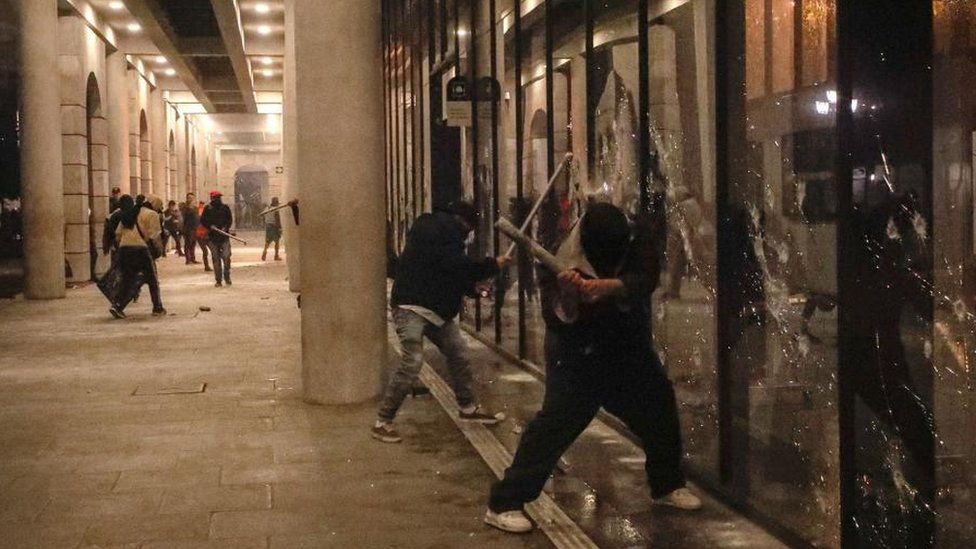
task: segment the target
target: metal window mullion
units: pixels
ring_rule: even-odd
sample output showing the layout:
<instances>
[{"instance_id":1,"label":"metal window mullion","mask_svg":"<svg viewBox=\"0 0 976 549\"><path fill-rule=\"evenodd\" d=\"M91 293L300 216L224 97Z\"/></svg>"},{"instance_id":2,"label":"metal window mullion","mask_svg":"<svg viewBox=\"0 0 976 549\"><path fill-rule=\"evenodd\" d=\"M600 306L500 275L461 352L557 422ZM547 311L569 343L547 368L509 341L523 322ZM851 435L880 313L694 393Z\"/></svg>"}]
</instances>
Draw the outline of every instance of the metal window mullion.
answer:
<instances>
[{"instance_id":1,"label":"metal window mullion","mask_svg":"<svg viewBox=\"0 0 976 549\"><path fill-rule=\"evenodd\" d=\"M492 126L491 133L492 155L492 200L493 222L500 218L500 210L498 174L499 166L498 128L499 124L499 104L500 98L495 98L492 102ZM498 83L497 70L498 26L495 19L496 7L496 0L489 0L489 8L491 13L489 19L490 45L491 49L490 62L490 70L494 86ZM497 291L494 298L494 339L496 344L501 345L502 328L501 307L498 301ZM500 248L500 235L498 229L493 227L493 253L498 255ZM501 274L496 278L495 285L496 290L502 286Z\"/></svg>"},{"instance_id":2,"label":"metal window mullion","mask_svg":"<svg viewBox=\"0 0 976 549\"><path fill-rule=\"evenodd\" d=\"M516 120L515 129L516 133L515 137L516 197L517 213L521 214L517 220L520 225L524 198L524 178L523 174L524 164L524 90L522 84L522 56L523 52L522 35L521 2L516 0L514 24L515 56L515 97L516 103L515 108ZM518 357L525 360L527 347L526 336L527 331L526 318L526 298L524 281L519 277L518 306ZM520 276L522 273L522 262L530 260L523 251L519 250L517 257L517 266Z\"/></svg>"},{"instance_id":3,"label":"metal window mullion","mask_svg":"<svg viewBox=\"0 0 976 549\"><path fill-rule=\"evenodd\" d=\"M648 0L638 0L638 41L639 119L638 125L639 137L639 190L642 211L648 211L651 205L651 183L650 154L651 150L650 133L649 61L650 63L648 19Z\"/></svg>"}]
</instances>

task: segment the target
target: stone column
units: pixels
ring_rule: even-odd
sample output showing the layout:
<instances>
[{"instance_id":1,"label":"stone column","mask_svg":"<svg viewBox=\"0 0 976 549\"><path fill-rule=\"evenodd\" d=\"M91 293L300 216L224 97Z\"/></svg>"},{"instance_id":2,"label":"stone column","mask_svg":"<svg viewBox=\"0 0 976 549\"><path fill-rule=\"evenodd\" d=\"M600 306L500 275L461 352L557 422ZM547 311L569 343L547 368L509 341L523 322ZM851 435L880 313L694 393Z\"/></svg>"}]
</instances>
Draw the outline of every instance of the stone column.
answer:
<instances>
[{"instance_id":1,"label":"stone column","mask_svg":"<svg viewBox=\"0 0 976 549\"><path fill-rule=\"evenodd\" d=\"M125 55L119 50L107 56L106 64L107 82L109 165L109 188L119 187L125 195L131 193L130 185L129 142L129 96L127 88Z\"/></svg>"},{"instance_id":2,"label":"stone column","mask_svg":"<svg viewBox=\"0 0 976 549\"><path fill-rule=\"evenodd\" d=\"M357 0L289 0L287 9L294 9L297 122L289 131L298 132L298 176L301 207L302 348L304 399L309 403L342 404L366 401L380 393L387 352L384 231L384 181L382 75L380 3Z\"/></svg>"},{"instance_id":3,"label":"stone column","mask_svg":"<svg viewBox=\"0 0 976 549\"><path fill-rule=\"evenodd\" d=\"M286 5L285 16L285 40L284 85L282 128L282 143L284 174L284 180L282 202L287 202L298 197L299 191L297 175L298 151L298 142L296 125L295 78L295 54L294 9ZM293 217L290 213L282 216L284 242L288 271L289 289L293 292L301 292L299 228L294 222Z\"/></svg>"},{"instance_id":4,"label":"stone column","mask_svg":"<svg viewBox=\"0 0 976 549\"><path fill-rule=\"evenodd\" d=\"M163 100L161 89L157 88L150 93L150 119L151 151L152 193L164 200L164 207L167 200L171 198L169 194L167 172L167 154L166 121L165 104Z\"/></svg>"},{"instance_id":5,"label":"stone column","mask_svg":"<svg viewBox=\"0 0 976 549\"><path fill-rule=\"evenodd\" d=\"M21 189L24 220L25 296L29 299L55 299L65 297L64 246L64 215L60 109L61 103L61 85L58 53L58 6L56 0L16 0L20 33L22 145L21 150Z\"/></svg>"}]
</instances>

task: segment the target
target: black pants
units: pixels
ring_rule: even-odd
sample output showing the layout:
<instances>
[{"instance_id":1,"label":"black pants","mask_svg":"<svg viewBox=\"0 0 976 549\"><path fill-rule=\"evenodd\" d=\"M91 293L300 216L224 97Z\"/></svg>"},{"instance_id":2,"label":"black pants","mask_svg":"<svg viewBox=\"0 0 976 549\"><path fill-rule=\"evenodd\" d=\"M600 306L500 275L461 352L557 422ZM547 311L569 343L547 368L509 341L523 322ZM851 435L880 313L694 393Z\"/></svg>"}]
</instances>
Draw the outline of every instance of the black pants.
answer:
<instances>
[{"instance_id":1,"label":"black pants","mask_svg":"<svg viewBox=\"0 0 976 549\"><path fill-rule=\"evenodd\" d=\"M211 254L216 282L230 282L231 264L231 244L229 240L218 242L211 239L208 244Z\"/></svg>"},{"instance_id":2,"label":"black pants","mask_svg":"<svg viewBox=\"0 0 976 549\"><path fill-rule=\"evenodd\" d=\"M154 310L163 309L158 278L154 262L147 248L139 247L121 247L118 251L119 264L122 270L122 284L124 290L120 293L115 306L119 311L123 311L133 298L138 296L142 281L138 276L141 272L145 282L149 287Z\"/></svg>"},{"instance_id":3,"label":"black pants","mask_svg":"<svg viewBox=\"0 0 976 549\"><path fill-rule=\"evenodd\" d=\"M631 352L617 351L589 351L560 344L558 336L550 330L546 338L548 368L545 394L542 409L528 425L523 434L513 462L502 480L492 487L489 507L496 512L522 509L523 505L536 499L560 457L589 424L601 407L624 422L641 441L646 455L646 473L653 497L661 497L686 484L681 467L681 440L674 389L664 373L659 359L649 343L633 346L623 345L619 347L641 350Z\"/></svg>"}]
</instances>

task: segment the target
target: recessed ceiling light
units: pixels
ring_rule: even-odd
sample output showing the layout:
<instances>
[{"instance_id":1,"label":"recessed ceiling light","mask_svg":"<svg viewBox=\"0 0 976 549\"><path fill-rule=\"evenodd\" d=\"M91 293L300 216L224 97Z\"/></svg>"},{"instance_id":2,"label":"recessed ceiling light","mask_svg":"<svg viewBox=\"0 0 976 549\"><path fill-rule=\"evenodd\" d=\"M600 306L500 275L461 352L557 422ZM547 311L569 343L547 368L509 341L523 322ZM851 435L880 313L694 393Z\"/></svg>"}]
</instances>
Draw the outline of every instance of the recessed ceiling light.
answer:
<instances>
[{"instance_id":1,"label":"recessed ceiling light","mask_svg":"<svg viewBox=\"0 0 976 549\"><path fill-rule=\"evenodd\" d=\"M136 33L136 32L140 32L142 29L141 25L137 23L131 23L127 25L127 29L131 32Z\"/></svg>"},{"instance_id":2,"label":"recessed ceiling light","mask_svg":"<svg viewBox=\"0 0 976 549\"><path fill-rule=\"evenodd\" d=\"M265 14L269 13L270 9L269 5L264 3L259 3L254 6L254 8L256 12L261 14Z\"/></svg>"},{"instance_id":3,"label":"recessed ceiling light","mask_svg":"<svg viewBox=\"0 0 976 549\"><path fill-rule=\"evenodd\" d=\"M157 64L164 65L168 62L165 56L155 56L155 61Z\"/></svg>"},{"instance_id":4,"label":"recessed ceiling light","mask_svg":"<svg viewBox=\"0 0 976 549\"><path fill-rule=\"evenodd\" d=\"M176 70L172 68L169 68L164 71L164 73L168 76L175 76L176 74Z\"/></svg>"},{"instance_id":5,"label":"recessed ceiling light","mask_svg":"<svg viewBox=\"0 0 976 549\"><path fill-rule=\"evenodd\" d=\"M273 61L271 57L264 57L262 60L262 64L266 66L269 66L273 64Z\"/></svg>"},{"instance_id":6,"label":"recessed ceiling light","mask_svg":"<svg viewBox=\"0 0 976 549\"><path fill-rule=\"evenodd\" d=\"M123 2L121 1L113 1L109 3L109 5L110 9L118 11L118 10L122 10L125 6Z\"/></svg>"},{"instance_id":7,"label":"recessed ceiling light","mask_svg":"<svg viewBox=\"0 0 976 549\"><path fill-rule=\"evenodd\" d=\"M263 76L267 77L271 77L274 75L274 71L273 71L269 69L266 69L262 71Z\"/></svg>"},{"instance_id":8,"label":"recessed ceiling light","mask_svg":"<svg viewBox=\"0 0 976 549\"><path fill-rule=\"evenodd\" d=\"M257 28L257 32L262 35L269 35L272 31L271 27L267 25L262 25Z\"/></svg>"}]
</instances>

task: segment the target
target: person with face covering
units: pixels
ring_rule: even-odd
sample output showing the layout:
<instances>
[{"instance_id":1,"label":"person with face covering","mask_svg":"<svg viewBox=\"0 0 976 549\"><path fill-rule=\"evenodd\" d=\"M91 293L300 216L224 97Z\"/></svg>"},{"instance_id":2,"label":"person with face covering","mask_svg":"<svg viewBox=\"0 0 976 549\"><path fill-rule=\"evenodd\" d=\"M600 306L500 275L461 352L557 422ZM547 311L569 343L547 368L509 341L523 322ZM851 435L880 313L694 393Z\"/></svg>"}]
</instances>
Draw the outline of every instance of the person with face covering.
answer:
<instances>
[{"instance_id":1,"label":"person with face covering","mask_svg":"<svg viewBox=\"0 0 976 549\"><path fill-rule=\"evenodd\" d=\"M204 210L200 220L201 225L207 229L209 235L208 242L216 281L215 286L232 285L230 274L231 270L231 247L230 238L220 232L230 233L233 222L233 215L230 208L222 202L222 194L218 191L211 191L210 196L211 202Z\"/></svg>"},{"instance_id":2,"label":"person with face covering","mask_svg":"<svg viewBox=\"0 0 976 549\"><path fill-rule=\"evenodd\" d=\"M124 310L136 295L141 284L139 274L149 287L153 305L153 316L165 316L167 313L162 303L159 282L152 250L162 250L160 214L162 207L162 200L154 195L145 198L141 206L132 206L122 211L116 234L118 245L118 259L122 272L123 288L109 312L117 319L125 318Z\"/></svg>"},{"instance_id":3,"label":"person with face covering","mask_svg":"<svg viewBox=\"0 0 976 549\"><path fill-rule=\"evenodd\" d=\"M444 209L418 217L407 235L407 242L398 264L391 297L395 325L402 349L401 363L391 378L371 434L380 442L395 443L403 440L392 424L407 394L412 394L423 363L423 340L426 336L445 355L460 411L460 420L489 424L498 423L504 417L486 412L476 403L472 388L473 380L469 362L467 345L455 320L465 295L474 296L476 283L496 275L509 261L506 257L474 259L466 255L466 245L478 224L477 210L468 202L455 202Z\"/></svg>"},{"instance_id":4,"label":"person with face covering","mask_svg":"<svg viewBox=\"0 0 976 549\"><path fill-rule=\"evenodd\" d=\"M546 332L545 343L547 366L543 407L525 429L512 464L501 481L492 486L485 523L514 534L533 530L533 525L523 511L525 504L537 499L560 457L603 408L624 422L641 441L646 455L646 472L654 503L686 510L700 509L702 501L686 487L681 465L682 449L675 394L650 340L650 297L657 284L659 272L652 220L639 215L633 229L624 213L612 204L599 203L590 205L578 228L578 242L583 258L576 263L586 268L571 268L557 275L550 274L540 279Z\"/></svg>"}]
</instances>

